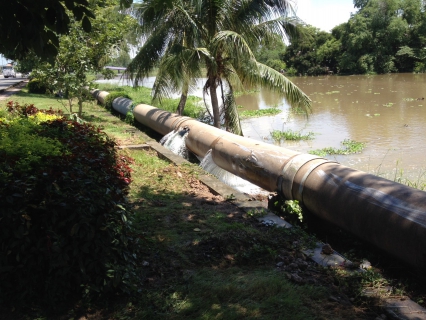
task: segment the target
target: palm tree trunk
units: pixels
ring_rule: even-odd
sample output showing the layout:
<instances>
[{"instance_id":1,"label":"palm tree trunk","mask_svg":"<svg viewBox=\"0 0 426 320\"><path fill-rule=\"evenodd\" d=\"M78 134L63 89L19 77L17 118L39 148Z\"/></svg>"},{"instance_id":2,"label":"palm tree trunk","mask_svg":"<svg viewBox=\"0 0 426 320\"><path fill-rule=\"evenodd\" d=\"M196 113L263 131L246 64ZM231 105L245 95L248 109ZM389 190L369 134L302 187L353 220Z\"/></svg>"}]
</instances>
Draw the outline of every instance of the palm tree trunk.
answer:
<instances>
[{"instance_id":1,"label":"palm tree trunk","mask_svg":"<svg viewBox=\"0 0 426 320\"><path fill-rule=\"evenodd\" d=\"M221 127L220 122L220 113L218 99L217 95L215 78L213 77L209 77L209 81L210 83L209 87L210 91L211 102L213 113L213 118L214 116L213 123L214 127L219 128Z\"/></svg>"},{"instance_id":2,"label":"palm tree trunk","mask_svg":"<svg viewBox=\"0 0 426 320\"><path fill-rule=\"evenodd\" d=\"M184 83L182 89L181 97L178 105L177 112L178 114L182 116L184 111L184 108L186 104L189 87L189 85L187 81L184 81Z\"/></svg>"},{"instance_id":3,"label":"palm tree trunk","mask_svg":"<svg viewBox=\"0 0 426 320\"><path fill-rule=\"evenodd\" d=\"M182 116L184 111L184 109L187 99L187 94L186 96L183 92L181 95L181 96L178 106L177 111L178 115Z\"/></svg>"}]
</instances>

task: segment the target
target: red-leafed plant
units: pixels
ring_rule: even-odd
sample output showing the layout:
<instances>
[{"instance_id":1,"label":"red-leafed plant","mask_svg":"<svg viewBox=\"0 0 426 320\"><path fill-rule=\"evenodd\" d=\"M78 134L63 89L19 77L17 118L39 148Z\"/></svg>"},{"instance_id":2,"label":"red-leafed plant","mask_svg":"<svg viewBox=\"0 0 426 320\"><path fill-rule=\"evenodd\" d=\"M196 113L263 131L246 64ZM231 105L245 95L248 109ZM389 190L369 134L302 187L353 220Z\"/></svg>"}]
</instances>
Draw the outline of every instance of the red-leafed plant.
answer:
<instances>
[{"instance_id":1,"label":"red-leafed plant","mask_svg":"<svg viewBox=\"0 0 426 320\"><path fill-rule=\"evenodd\" d=\"M18 121L12 121L7 124L0 122L0 304L13 305L29 304L36 302L56 306L69 301L73 297L110 292L119 289L128 290L135 285L136 244L130 233L132 217L127 208L126 197L131 179L130 158L118 154L113 140L98 128L89 124L82 124L63 118L38 124L31 122L27 115L37 111L34 106L22 106L11 102L8 106L10 111L21 115Z\"/></svg>"}]
</instances>

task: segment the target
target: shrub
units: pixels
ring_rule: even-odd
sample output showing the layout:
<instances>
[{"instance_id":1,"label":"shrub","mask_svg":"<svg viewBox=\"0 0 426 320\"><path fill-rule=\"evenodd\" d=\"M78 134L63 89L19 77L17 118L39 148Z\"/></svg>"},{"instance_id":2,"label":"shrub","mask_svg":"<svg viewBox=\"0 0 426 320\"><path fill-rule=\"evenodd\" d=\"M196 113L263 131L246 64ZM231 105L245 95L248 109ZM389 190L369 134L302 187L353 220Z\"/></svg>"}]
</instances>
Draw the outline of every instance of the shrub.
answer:
<instances>
[{"instance_id":1,"label":"shrub","mask_svg":"<svg viewBox=\"0 0 426 320\"><path fill-rule=\"evenodd\" d=\"M34 78L35 79L31 79L28 83L28 89L29 93L41 94L45 94L48 89L47 87L41 80Z\"/></svg>"},{"instance_id":2,"label":"shrub","mask_svg":"<svg viewBox=\"0 0 426 320\"><path fill-rule=\"evenodd\" d=\"M115 99L121 97L130 99L130 97L126 94L120 91L112 91L114 92L110 92L108 96L106 97L104 106L105 106L106 109L111 110L112 110L112 104Z\"/></svg>"},{"instance_id":3,"label":"shrub","mask_svg":"<svg viewBox=\"0 0 426 320\"><path fill-rule=\"evenodd\" d=\"M127 210L126 197L130 180L130 158L117 154L114 142L98 128L88 124L80 124L64 118L38 123L31 118L21 115L15 122L0 122L0 204L1 211L0 238L0 304L11 306L39 303L52 307L57 307L73 298L111 292L118 289L130 290L134 284L135 246L130 229L132 217Z\"/></svg>"}]
</instances>

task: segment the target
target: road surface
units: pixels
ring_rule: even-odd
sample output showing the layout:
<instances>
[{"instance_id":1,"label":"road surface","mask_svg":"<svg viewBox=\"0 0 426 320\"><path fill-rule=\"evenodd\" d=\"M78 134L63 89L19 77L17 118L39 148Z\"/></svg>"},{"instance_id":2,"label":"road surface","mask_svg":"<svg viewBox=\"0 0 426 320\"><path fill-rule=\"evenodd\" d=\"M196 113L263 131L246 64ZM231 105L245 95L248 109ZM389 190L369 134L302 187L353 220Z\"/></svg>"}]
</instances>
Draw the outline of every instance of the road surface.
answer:
<instances>
[{"instance_id":1,"label":"road surface","mask_svg":"<svg viewBox=\"0 0 426 320\"><path fill-rule=\"evenodd\" d=\"M17 84L22 81L27 80L27 78L19 77L18 76L15 78L3 78L3 76L1 76L0 79L0 91L1 91L16 84Z\"/></svg>"},{"instance_id":2,"label":"road surface","mask_svg":"<svg viewBox=\"0 0 426 320\"><path fill-rule=\"evenodd\" d=\"M28 82L28 79L24 78L16 78L6 79L0 78L0 102L4 100L7 100L9 96L13 95L15 93L19 92L22 88L26 86Z\"/></svg>"}]
</instances>

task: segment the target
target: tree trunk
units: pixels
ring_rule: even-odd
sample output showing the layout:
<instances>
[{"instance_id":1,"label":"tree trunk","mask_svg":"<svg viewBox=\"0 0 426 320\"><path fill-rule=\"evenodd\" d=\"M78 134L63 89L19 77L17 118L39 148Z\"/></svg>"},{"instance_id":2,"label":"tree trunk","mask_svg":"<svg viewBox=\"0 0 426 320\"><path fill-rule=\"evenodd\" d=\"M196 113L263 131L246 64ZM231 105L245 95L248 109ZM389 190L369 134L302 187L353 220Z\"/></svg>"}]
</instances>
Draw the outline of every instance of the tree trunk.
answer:
<instances>
[{"instance_id":1,"label":"tree trunk","mask_svg":"<svg viewBox=\"0 0 426 320\"><path fill-rule=\"evenodd\" d=\"M78 116L80 119L82 116L83 100L79 99L78 102L79 107Z\"/></svg>"},{"instance_id":2,"label":"tree trunk","mask_svg":"<svg viewBox=\"0 0 426 320\"><path fill-rule=\"evenodd\" d=\"M182 116L184 111L184 108L186 104L188 91L189 89L189 85L187 81L184 81L184 84L183 84L181 97L178 105L177 112L178 114Z\"/></svg>"},{"instance_id":3,"label":"tree trunk","mask_svg":"<svg viewBox=\"0 0 426 320\"><path fill-rule=\"evenodd\" d=\"M220 120L220 113L218 100L216 88L216 83L214 77L209 77L210 87L209 85L210 90L211 102L213 114L214 120L213 118L213 123L214 127L219 128L221 127Z\"/></svg>"},{"instance_id":4,"label":"tree trunk","mask_svg":"<svg viewBox=\"0 0 426 320\"><path fill-rule=\"evenodd\" d=\"M181 95L181 96L178 106L177 111L178 115L182 116L184 111L184 109L187 99L187 94L186 96L183 92Z\"/></svg>"},{"instance_id":5,"label":"tree trunk","mask_svg":"<svg viewBox=\"0 0 426 320\"><path fill-rule=\"evenodd\" d=\"M70 113L71 116L73 113L72 103L72 99L68 98L69 107Z\"/></svg>"}]
</instances>

